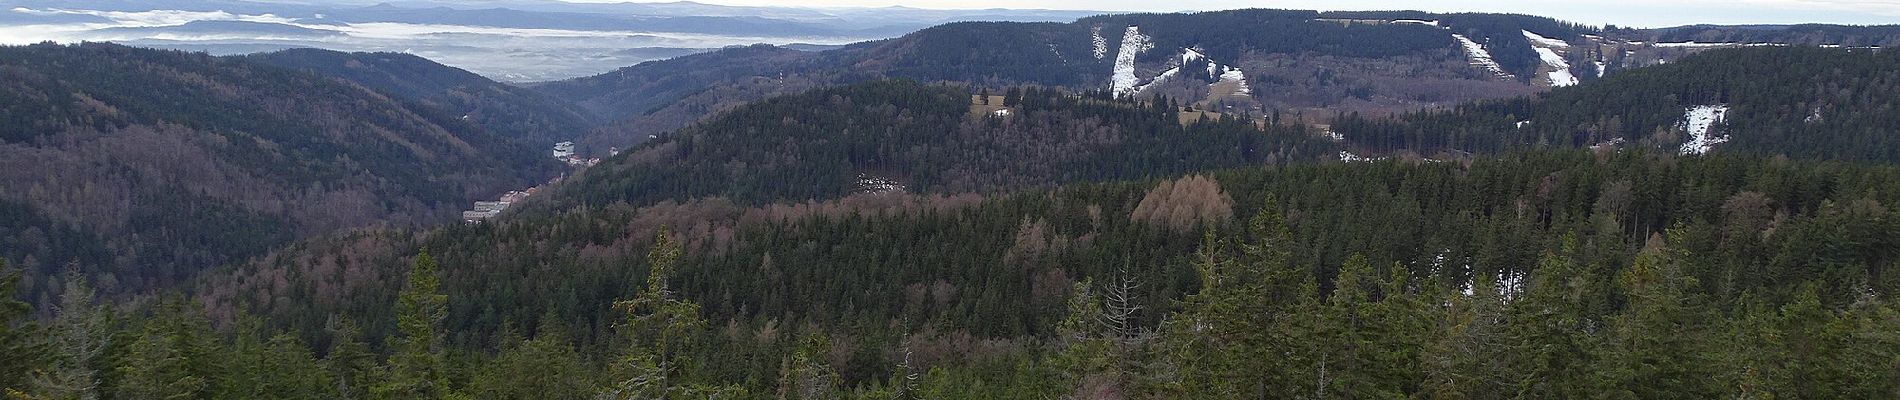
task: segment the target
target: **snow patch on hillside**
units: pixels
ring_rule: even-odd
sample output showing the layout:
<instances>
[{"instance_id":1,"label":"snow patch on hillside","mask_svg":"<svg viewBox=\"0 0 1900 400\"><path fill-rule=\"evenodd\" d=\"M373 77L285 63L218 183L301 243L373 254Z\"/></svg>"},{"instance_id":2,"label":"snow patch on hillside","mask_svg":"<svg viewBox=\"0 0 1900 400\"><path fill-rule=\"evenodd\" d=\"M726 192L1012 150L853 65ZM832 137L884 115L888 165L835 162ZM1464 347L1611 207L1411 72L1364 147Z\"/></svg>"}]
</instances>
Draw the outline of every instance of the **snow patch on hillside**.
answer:
<instances>
[{"instance_id":1,"label":"snow patch on hillside","mask_svg":"<svg viewBox=\"0 0 1900 400\"><path fill-rule=\"evenodd\" d=\"M1119 96L1125 96L1134 95L1138 90L1137 85L1139 81L1135 69L1135 62L1138 55L1152 48L1153 44L1150 38L1141 34L1137 26L1128 26L1126 30L1119 49L1116 55L1112 78L1112 91Z\"/></svg>"},{"instance_id":2,"label":"snow patch on hillside","mask_svg":"<svg viewBox=\"0 0 1900 400\"><path fill-rule=\"evenodd\" d=\"M1179 74L1181 67L1177 66L1165 70L1147 83L1139 85L1134 88L1130 91L1129 95L1137 95L1148 90L1150 88L1168 80Z\"/></svg>"},{"instance_id":3,"label":"snow patch on hillside","mask_svg":"<svg viewBox=\"0 0 1900 400\"><path fill-rule=\"evenodd\" d=\"M1680 126L1689 136L1689 140L1681 146L1678 153L1686 155L1707 153L1714 146L1730 140L1727 136L1712 136L1710 132L1714 125L1725 120L1729 107L1725 105L1703 105L1688 108L1685 112L1684 120Z\"/></svg>"},{"instance_id":4,"label":"snow patch on hillside","mask_svg":"<svg viewBox=\"0 0 1900 400\"><path fill-rule=\"evenodd\" d=\"M1603 61L1595 61L1594 64L1596 68L1596 78L1602 78L1606 75L1607 71L1607 64Z\"/></svg>"},{"instance_id":5,"label":"snow patch on hillside","mask_svg":"<svg viewBox=\"0 0 1900 400\"><path fill-rule=\"evenodd\" d=\"M1220 82L1232 82L1237 85L1233 95L1236 96L1251 96L1251 90L1245 78L1244 72L1237 68L1231 68L1220 75Z\"/></svg>"},{"instance_id":6,"label":"snow patch on hillside","mask_svg":"<svg viewBox=\"0 0 1900 400\"><path fill-rule=\"evenodd\" d=\"M1185 48L1173 65L1145 83L1140 83L1124 93L1117 85L1116 92L1123 95L1138 95L1157 85L1161 84L1182 75L1184 68L1193 63L1205 61L1207 65L1204 72L1198 76L1192 75L1198 71L1185 72L1190 76L1215 82L1207 84L1212 86L1230 82L1236 85L1232 96L1251 96L1251 90L1246 81L1244 72L1237 67L1220 64L1194 48ZM1140 78L1131 73L1130 78L1138 83ZM1117 74L1121 70L1118 64Z\"/></svg>"},{"instance_id":7,"label":"snow patch on hillside","mask_svg":"<svg viewBox=\"0 0 1900 400\"><path fill-rule=\"evenodd\" d=\"M1451 34L1457 40L1468 55L1470 65L1482 68L1493 73L1501 78L1509 78L1512 76L1503 70L1499 64L1493 59L1491 55L1483 46L1460 34Z\"/></svg>"},{"instance_id":8,"label":"snow patch on hillside","mask_svg":"<svg viewBox=\"0 0 1900 400\"><path fill-rule=\"evenodd\" d=\"M1337 154L1338 159L1343 162L1374 162L1386 159L1385 157L1368 157L1362 156L1343 150Z\"/></svg>"},{"instance_id":9,"label":"snow patch on hillside","mask_svg":"<svg viewBox=\"0 0 1900 400\"><path fill-rule=\"evenodd\" d=\"M1541 61L1553 70L1548 74L1548 79L1552 87L1572 86L1579 83L1578 79L1570 70L1570 65L1558 51L1560 49L1568 49L1571 45L1561 40L1548 38L1526 30L1521 30L1522 34L1531 42L1533 50L1538 54Z\"/></svg>"},{"instance_id":10,"label":"snow patch on hillside","mask_svg":"<svg viewBox=\"0 0 1900 400\"><path fill-rule=\"evenodd\" d=\"M1096 26L1091 29L1091 33L1093 45L1093 57L1098 60L1105 59L1107 52L1107 41L1101 34L1101 26Z\"/></svg>"},{"instance_id":11,"label":"snow patch on hillside","mask_svg":"<svg viewBox=\"0 0 1900 400\"><path fill-rule=\"evenodd\" d=\"M1719 47L1738 46L1741 44L1735 43L1702 43L1690 41L1691 42L1669 43L1655 43L1654 47L1671 48L1708 48Z\"/></svg>"},{"instance_id":12,"label":"snow patch on hillside","mask_svg":"<svg viewBox=\"0 0 1900 400\"><path fill-rule=\"evenodd\" d=\"M1522 34L1533 43L1542 46L1557 48L1566 48L1571 47L1569 43L1562 40L1553 39L1536 34L1527 30L1521 30Z\"/></svg>"},{"instance_id":13,"label":"snow patch on hillside","mask_svg":"<svg viewBox=\"0 0 1900 400\"><path fill-rule=\"evenodd\" d=\"M1402 19L1390 21L1394 24L1409 24L1424 25L1436 27L1440 26L1439 22L1434 20L1422 20Z\"/></svg>"},{"instance_id":14,"label":"snow patch on hillside","mask_svg":"<svg viewBox=\"0 0 1900 400\"><path fill-rule=\"evenodd\" d=\"M1208 58L1205 55L1192 48L1186 48L1181 55L1180 60L1180 65L1185 66L1198 60L1204 60ZM1206 75L1211 77L1215 75L1218 65L1209 60Z\"/></svg>"},{"instance_id":15,"label":"snow patch on hillside","mask_svg":"<svg viewBox=\"0 0 1900 400\"><path fill-rule=\"evenodd\" d=\"M1200 59L1206 58L1206 56L1193 48L1184 48L1180 58L1182 63L1188 63Z\"/></svg>"},{"instance_id":16,"label":"snow patch on hillside","mask_svg":"<svg viewBox=\"0 0 1900 400\"><path fill-rule=\"evenodd\" d=\"M856 181L857 193L873 195L879 195L893 193L903 193L907 191L907 187L897 180L860 173L857 177Z\"/></svg>"},{"instance_id":17,"label":"snow patch on hillside","mask_svg":"<svg viewBox=\"0 0 1900 400\"><path fill-rule=\"evenodd\" d=\"M1570 86L1578 84L1578 80L1570 71L1570 66L1563 58L1563 57L1550 48L1538 47L1533 47L1542 61L1553 69L1549 74L1549 79L1552 87L1557 87Z\"/></svg>"}]
</instances>

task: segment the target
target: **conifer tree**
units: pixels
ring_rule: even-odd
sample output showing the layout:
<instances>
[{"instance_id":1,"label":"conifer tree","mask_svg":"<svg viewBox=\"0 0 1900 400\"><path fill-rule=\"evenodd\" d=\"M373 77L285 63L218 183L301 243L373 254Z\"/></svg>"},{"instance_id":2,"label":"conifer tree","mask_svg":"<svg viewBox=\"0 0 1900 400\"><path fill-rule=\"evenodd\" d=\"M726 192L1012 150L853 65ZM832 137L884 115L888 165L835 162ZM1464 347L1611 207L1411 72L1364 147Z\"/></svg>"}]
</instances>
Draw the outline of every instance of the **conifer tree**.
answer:
<instances>
[{"instance_id":1,"label":"conifer tree","mask_svg":"<svg viewBox=\"0 0 1900 400\"><path fill-rule=\"evenodd\" d=\"M1052 362L1056 370L1055 376L1071 390L1067 395L1077 398L1092 398L1089 394L1103 391L1113 379L1111 368L1114 362L1112 355L1112 341L1106 336L1098 319L1102 314L1102 308L1093 288L1092 280L1084 278L1072 286L1064 318L1057 325L1053 342L1058 346Z\"/></svg>"},{"instance_id":2,"label":"conifer tree","mask_svg":"<svg viewBox=\"0 0 1900 400\"><path fill-rule=\"evenodd\" d=\"M1508 341L1503 302L1494 279L1485 274L1473 278L1471 295L1450 294L1442 290L1436 292L1448 297L1434 319L1433 340L1421 356L1420 364L1424 367L1420 391L1426 397L1448 399L1508 399L1512 394L1511 359L1515 354Z\"/></svg>"},{"instance_id":3,"label":"conifer tree","mask_svg":"<svg viewBox=\"0 0 1900 400\"><path fill-rule=\"evenodd\" d=\"M333 379L335 393L339 398L350 399L360 399L368 397L372 389L380 384L381 369L367 345L361 341L358 328L346 317L333 315L326 322L326 330L332 341L321 366Z\"/></svg>"},{"instance_id":4,"label":"conifer tree","mask_svg":"<svg viewBox=\"0 0 1900 400\"><path fill-rule=\"evenodd\" d=\"M1543 398L1586 396L1593 390L1589 384L1598 338L1594 333L1601 330L1602 322L1592 317L1588 305L1595 281L1584 267L1568 256L1576 246L1575 239L1565 239L1563 252L1545 252L1535 270L1530 273L1528 286L1522 298L1507 305L1507 340L1516 354L1510 357L1510 383L1516 396Z\"/></svg>"},{"instance_id":5,"label":"conifer tree","mask_svg":"<svg viewBox=\"0 0 1900 400\"><path fill-rule=\"evenodd\" d=\"M436 261L426 252L419 254L407 275L405 287L399 295L396 307L398 335L391 347L391 354L388 361L389 377L376 388L378 396L419 399L439 399L451 395L447 383L439 330L447 311L447 296L440 293Z\"/></svg>"},{"instance_id":6,"label":"conifer tree","mask_svg":"<svg viewBox=\"0 0 1900 400\"><path fill-rule=\"evenodd\" d=\"M676 298L667 284L682 252L682 246L663 228L656 236L647 258L648 270L645 288L632 299L615 302L614 307L623 313L624 319L616 327L627 347L611 367L611 378L601 397L616 399L646 399L710 393L728 393L733 389L684 380L690 351L696 339L706 328L706 324L699 314L699 306L692 301Z\"/></svg>"},{"instance_id":7,"label":"conifer tree","mask_svg":"<svg viewBox=\"0 0 1900 400\"><path fill-rule=\"evenodd\" d=\"M27 389L29 374L41 364L42 349L35 343L32 335L36 334L36 329L32 323L23 321L31 311L31 307L27 303L15 300L16 292L20 279L19 274L8 268L4 261L0 259L0 394L15 391L23 391Z\"/></svg>"},{"instance_id":8,"label":"conifer tree","mask_svg":"<svg viewBox=\"0 0 1900 400\"><path fill-rule=\"evenodd\" d=\"M70 265L64 279L63 288L54 319L48 329L44 340L52 355L50 367L34 376L34 385L42 396L56 398L90 400L99 398L101 394L100 381L95 367L112 343L112 318L109 308L95 304L95 293L74 265Z\"/></svg>"},{"instance_id":9,"label":"conifer tree","mask_svg":"<svg viewBox=\"0 0 1900 400\"><path fill-rule=\"evenodd\" d=\"M1685 275L1660 236L1653 236L1633 264L1618 277L1619 284L1628 297L1626 308L1608 322L1607 341L1598 348L1602 355L1594 369L1598 378L1598 392L1640 398L1688 397L1705 398L1718 396L1714 380L1716 366L1710 352L1712 344L1706 321L1706 315L1694 293L1695 280Z\"/></svg>"},{"instance_id":10,"label":"conifer tree","mask_svg":"<svg viewBox=\"0 0 1900 400\"><path fill-rule=\"evenodd\" d=\"M120 398L159 399L208 398L218 394L225 387L222 373L229 371L222 357L227 353L215 342L209 324L181 298L166 299L156 313L145 320L137 339L128 345L123 359L118 362L116 395Z\"/></svg>"},{"instance_id":11,"label":"conifer tree","mask_svg":"<svg viewBox=\"0 0 1900 400\"><path fill-rule=\"evenodd\" d=\"M1255 397L1289 396L1297 388L1311 383L1297 377L1304 368L1297 360L1312 346L1307 325L1316 290L1310 274L1292 265L1293 240L1278 198L1269 194L1260 210L1250 218L1243 236L1237 240L1218 241L1211 231L1205 234L1201 248L1193 255L1194 265L1201 278L1201 289L1183 300L1181 308L1170 321L1167 334L1163 336L1169 354L1180 367L1181 384L1176 395L1184 397Z\"/></svg>"},{"instance_id":12,"label":"conifer tree","mask_svg":"<svg viewBox=\"0 0 1900 400\"><path fill-rule=\"evenodd\" d=\"M777 400L829 400L838 398L838 387L841 383L836 371L824 360L831 349L831 341L822 332L806 332L800 335L799 343L782 364L783 371L778 385Z\"/></svg>"},{"instance_id":13,"label":"conifer tree","mask_svg":"<svg viewBox=\"0 0 1900 400\"><path fill-rule=\"evenodd\" d=\"M545 317L532 340L512 339L495 359L483 365L472 381L470 395L477 399L589 398L594 385L590 378L592 372L583 365L579 355L567 341L554 316Z\"/></svg>"}]
</instances>

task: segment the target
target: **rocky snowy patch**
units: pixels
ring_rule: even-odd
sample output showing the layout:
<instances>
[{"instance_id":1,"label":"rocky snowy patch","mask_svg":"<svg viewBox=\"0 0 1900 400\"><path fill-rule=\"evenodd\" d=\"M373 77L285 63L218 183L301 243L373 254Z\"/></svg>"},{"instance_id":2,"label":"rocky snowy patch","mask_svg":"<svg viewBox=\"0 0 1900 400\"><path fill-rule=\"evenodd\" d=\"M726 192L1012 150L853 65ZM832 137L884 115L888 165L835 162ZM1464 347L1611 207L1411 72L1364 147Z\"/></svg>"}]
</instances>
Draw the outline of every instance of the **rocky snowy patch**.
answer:
<instances>
[{"instance_id":1,"label":"rocky snowy patch","mask_svg":"<svg viewBox=\"0 0 1900 400\"><path fill-rule=\"evenodd\" d=\"M1458 41L1468 56L1470 65L1482 68L1491 72L1501 78L1511 78L1510 74L1504 71L1487 50L1483 46L1460 34L1453 34L1454 39Z\"/></svg>"},{"instance_id":2,"label":"rocky snowy patch","mask_svg":"<svg viewBox=\"0 0 1900 400\"><path fill-rule=\"evenodd\" d=\"M1101 34L1101 26L1096 26L1091 29L1091 33L1093 46L1093 57L1098 60L1105 59L1107 52L1107 41Z\"/></svg>"},{"instance_id":3,"label":"rocky snowy patch","mask_svg":"<svg viewBox=\"0 0 1900 400\"><path fill-rule=\"evenodd\" d=\"M1725 105L1704 105L1692 107L1686 110L1684 120L1680 126L1690 138L1681 147L1678 153L1686 155L1707 153L1714 146L1730 140L1727 136L1711 136L1711 129L1717 124L1725 120L1729 107Z\"/></svg>"}]
</instances>

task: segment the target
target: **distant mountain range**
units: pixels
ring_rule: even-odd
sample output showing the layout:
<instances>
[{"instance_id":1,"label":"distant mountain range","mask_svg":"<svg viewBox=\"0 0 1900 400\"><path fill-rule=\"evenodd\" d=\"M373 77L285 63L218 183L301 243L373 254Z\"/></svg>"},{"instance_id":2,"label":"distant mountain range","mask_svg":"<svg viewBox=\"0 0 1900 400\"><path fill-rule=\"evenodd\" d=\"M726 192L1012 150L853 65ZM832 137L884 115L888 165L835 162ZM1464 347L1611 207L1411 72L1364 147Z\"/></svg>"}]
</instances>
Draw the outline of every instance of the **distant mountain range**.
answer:
<instances>
[{"instance_id":1,"label":"distant mountain range","mask_svg":"<svg viewBox=\"0 0 1900 400\"><path fill-rule=\"evenodd\" d=\"M297 3L237 0L169 1L0 0L0 26L36 26L32 35L0 38L0 44L26 44L41 41L109 41L140 46L203 51L224 55L307 47L349 51L386 51L418 54L498 79L514 81L552 80L593 74L640 62L730 46L759 43L835 45L897 36L941 23L978 20L1015 21L1067 21L1100 13L1091 11L1013 10L929 10L909 8L827 9L719 6L687 2L591 4L546 0L472 1L323 2ZM625 49L652 49L657 51L629 53Z\"/></svg>"}]
</instances>

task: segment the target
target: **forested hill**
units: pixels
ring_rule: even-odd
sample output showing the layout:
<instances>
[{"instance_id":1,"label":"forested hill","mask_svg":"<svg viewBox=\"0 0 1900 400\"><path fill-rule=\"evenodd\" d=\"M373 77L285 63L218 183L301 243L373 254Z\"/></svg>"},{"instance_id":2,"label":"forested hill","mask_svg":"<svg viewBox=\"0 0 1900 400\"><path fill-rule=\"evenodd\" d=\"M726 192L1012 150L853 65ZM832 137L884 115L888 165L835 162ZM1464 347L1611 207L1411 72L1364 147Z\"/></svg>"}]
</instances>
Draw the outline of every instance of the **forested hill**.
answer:
<instances>
[{"instance_id":1,"label":"forested hill","mask_svg":"<svg viewBox=\"0 0 1900 400\"><path fill-rule=\"evenodd\" d=\"M139 293L193 276L200 269L237 261L299 238L365 226L404 226L450 220L468 201L546 178L554 172L538 148L526 147L462 121L452 114L318 75L275 67L243 59L102 44L0 47L0 159L0 245L0 256L30 271L26 298L48 301L50 277L70 261L112 293Z\"/></svg>"},{"instance_id":2,"label":"forested hill","mask_svg":"<svg viewBox=\"0 0 1900 400\"><path fill-rule=\"evenodd\" d=\"M770 96L793 94L830 84L865 80L872 75L841 67L838 60L867 45L862 44L828 52L808 52L766 45L745 46L639 64L596 76L532 85L533 89L570 102L600 117L611 125L590 133L579 142L583 148L602 155L610 147L626 148L645 140L648 136L662 134L688 125L716 112Z\"/></svg>"},{"instance_id":3,"label":"forested hill","mask_svg":"<svg viewBox=\"0 0 1900 400\"><path fill-rule=\"evenodd\" d=\"M863 195L835 201L744 206L713 198L643 207L609 206L412 233L369 233L301 244L204 282L197 296L219 321L250 311L266 322L237 325L235 345L217 342L194 312L159 313L138 341L191 337L210 350L157 361L181 364L175 373L241 387L248 379L213 379L228 370L186 366L262 362L305 343L328 354L326 367L263 369L309 379L311 394L404 386L440 373L429 388L483 398L583 396L620 391L721 392L725 398L828 397L884 398L907 391L931 398L1098 398L1103 392L1136 398L1258 398L1293 392L1341 398L1377 393L1398 397L1562 398L1614 393L1633 398L1744 397L1885 398L1900 389L1893 362L1900 319L1891 297L1900 287L1893 270L1900 171L1888 167L1717 155L1690 157L1635 151L1601 155L1572 150L1512 155L1465 164L1382 162L1244 169L1171 179L1088 185L1002 196ZM112 362L140 365L153 354L135 352ZM388 370L369 351L388 344ZM242 345L280 332L271 347Z\"/></svg>"},{"instance_id":4,"label":"forested hill","mask_svg":"<svg viewBox=\"0 0 1900 400\"><path fill-rule=\"evenodd\" d=\"M1543 17L1510 14L1432 13L1411 11L1339 12L1254 9L1192 13L1103 15L1066 23L967 22L941 25L893 39L855 44L831 51L805 52L762 45L730 49L632 66L604 74L533 86L551 95L580 105L616 124L583 140L594 153L629 145L748 101L830 85L884 78L958 82L996 89L1019 85L1059 87L1076 92L1104 88L1141 98L1159 94L1202 107L1265 114L1275 111L1307 114L1314 123L1339 112L1389 114L1453 106L1470 101L1518 97L1667 62L1713 48L1768 44L1849 47L1891 45L1896 39L1891 28L1811 25L1780 27L1705 26L1650 30L1588 27Z\"/></svg>"},{"instance_id":5,"label":"forested hill","mask_svg":"<svg viewBox=\"0 0 1900 400\"><path fill-rule=\"evenodd\" d=\"M341 78L408 101L435 108L456 115L488 131L543 147L562 141L573 140L588 132L595 124L592 114L563 101L532 90L510 86L460 69L443 65L415 55L399 53L348 53L316 49L292 49L244 56L249 60Z\"/></svg>"},{"instance_id":6,"label":"forested hill","mask_svg":"<svg viewBox=\"0 0 1900 400\"><path fill-rule=\"evenodd\" d=\"M1332 126L1356 147L1372 151L1450 149L1478 152L1495 152L1529 146L1636 146L1684 152L1720 151L1836 160L1900 161L1900 87L1900 53L1882 50L1799 47L1757 47L1713 50L1672 63L1629 71L1606 79L1529 98L1486 102L1389 119L1347 117Z\"/></svg>"},{"instance_id":7,"label":"forested hill","mask_svg":"<svg viewBox=\"0 0 1900 400\"><path fill-rule=\"evenodd\" d=\"M1027 84L1062 87L1074 91L1114 88L1117 82L1147 86L1134 95L1164 94L1194 104L1219 108L1229 105L1260 114L1276 109L1344 108L1358 110L1409 110L1424 106L1532 93L1539 61L1521 30L1534 29L1561 40L1581 40L1585 29L1546 18L1513 15L1396 13L1356 15L1280 10L1239 10L1188 14L1141 14L1090 18L1071 23L964 22L936 26L896 39L862 43L826 52L805 52L761 46L731 49L638 65L596 76L538 85L534 88L585 106L609 119L631 121L605 133L621 140L618 147L745 101L805 90L815 86L884 78L961 82L996 88ZM1461 32L1493 47L1496 60L1522 75L1506 78L1473 66L1452 35ZM1181 67L1190 48L1206 53L1208 59L1190 62L1219 64L1215 72L1234 71L1225 79L1236 87L1210 87L1222 79L1218 74L1164 76L1167 69ZM1406 18L1442 18L1457 25L1437 26L1392 22ZM1578 64L1593 54L1577 53Z\"/></svg>"},{"instance_id":8,"label":"forested hill","mask_svg":"<svg viewBox=\"0 0 1900 400\"><path fill-rule=\"evenodd\" d=\"M1860 26L1850 26L1819 24L1801 24L1781 26L1742 26L1696 25L1648 30L1644 32L1662 42L1729 43L1775 43L1814 46L1868 47L1888 48L1900 46L1900 25Z\"/></svg>"},{"instance_id":9,"label":"forested hill","mask_svg":"<svg viewBox=\"0 0 1900 400\"><path fill-rule=\"evenodd\" d=\"M558 186L551 198L535 200L542 210L626 202L634 205L717 196L745 204L837 198L857 192L982 193L1042 187L1063 183L1168 176L1198 170L1321 159L1337 153L1334 144L1301 125L1269 124L1212 114L1205 120L1183 121L1180 107L1161 101L1140 102L1074 95L1053 90L1011 89L999 93L973 92L958 86L928 85L906 80L885 80L773 98L742 106L609 159Z\"/></svg>"}]
</instances>

